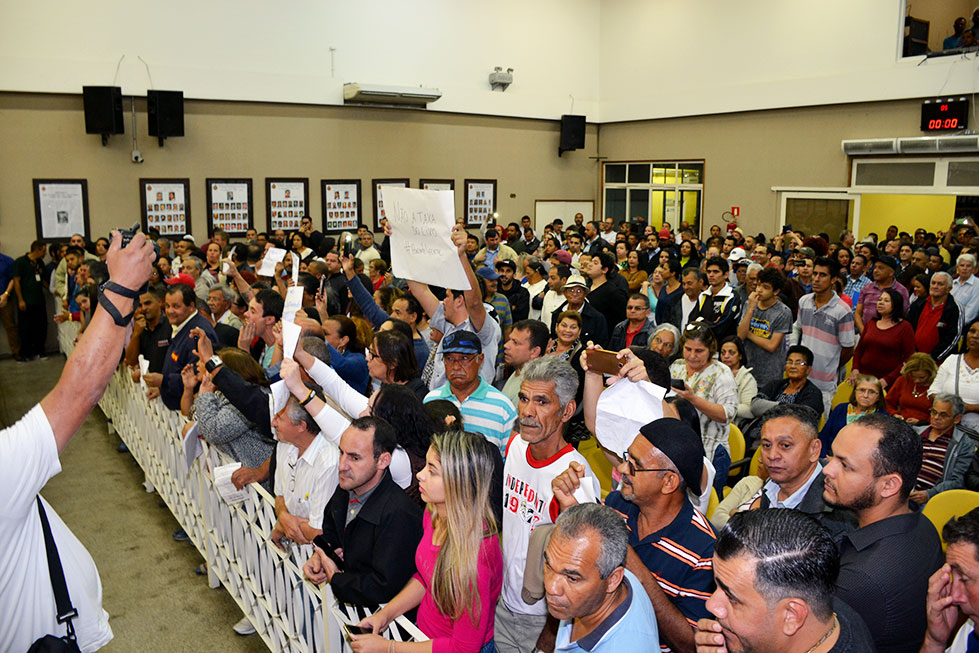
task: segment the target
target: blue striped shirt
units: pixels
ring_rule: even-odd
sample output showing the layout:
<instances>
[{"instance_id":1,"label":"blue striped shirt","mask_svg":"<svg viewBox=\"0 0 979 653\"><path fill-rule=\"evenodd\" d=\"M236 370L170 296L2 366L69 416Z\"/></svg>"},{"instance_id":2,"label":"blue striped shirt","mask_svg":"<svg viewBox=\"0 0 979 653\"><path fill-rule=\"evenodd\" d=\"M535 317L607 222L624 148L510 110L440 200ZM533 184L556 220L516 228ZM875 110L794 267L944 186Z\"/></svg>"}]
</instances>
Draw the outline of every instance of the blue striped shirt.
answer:
<instances>
[{"instance_id":1,"label":"blue striped shirt","mask_svg":"<svg viewBox=\"0 0 979 653\"><path fill-rule=\"evenodd\" d=\"M424 399L426 403L434 400L443 399L451 401L459 408L465 430L482 434L488 440L499 447L501 455L505 455L505 449L511 434L517 413L511 401L501 392L493 387L480 377L480 383L476 390L461 402L452 392L449 382L429 392Z\"/></svg>"}]
</instances>

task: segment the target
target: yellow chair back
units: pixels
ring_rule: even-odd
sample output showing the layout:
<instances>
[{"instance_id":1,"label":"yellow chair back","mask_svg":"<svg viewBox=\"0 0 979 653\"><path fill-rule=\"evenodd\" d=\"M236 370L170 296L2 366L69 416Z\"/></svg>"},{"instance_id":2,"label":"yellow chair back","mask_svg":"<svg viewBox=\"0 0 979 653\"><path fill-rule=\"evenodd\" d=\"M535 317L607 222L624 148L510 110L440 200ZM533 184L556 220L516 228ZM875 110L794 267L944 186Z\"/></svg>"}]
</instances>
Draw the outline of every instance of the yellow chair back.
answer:
<instances>
[{"instance_id":1,"label":"yellow chair back","mask_svg":"<svg viewBox=\"0 0 979 653\"><path fill-rule=\"evenodd\" d=\"M939 493L929 499L921 513L931 521L940 535L945 524L953 517L959 517L969 512L973 509L979 507L979 492L960 489L954 489ZM943 550L946 544L942 539Z\"/></svg>"}]
</instances>

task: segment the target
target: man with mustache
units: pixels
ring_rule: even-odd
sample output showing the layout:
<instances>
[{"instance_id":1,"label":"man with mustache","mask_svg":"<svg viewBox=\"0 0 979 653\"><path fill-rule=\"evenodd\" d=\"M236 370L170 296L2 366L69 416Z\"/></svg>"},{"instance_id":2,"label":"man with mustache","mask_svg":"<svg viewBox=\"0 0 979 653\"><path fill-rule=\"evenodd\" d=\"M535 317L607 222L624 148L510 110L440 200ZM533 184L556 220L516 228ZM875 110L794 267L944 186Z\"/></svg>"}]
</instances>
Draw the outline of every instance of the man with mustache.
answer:
<instances>
[{"instance_id":1,"label":"man with mustache","mask_svg":"<svg viewBox=\"0 0 979 653\"><path fill-rule=\"evenodd\" d=\"M569 363L552 355L530 361L523 367L518 409L520 436L513 436L508 443L504 468L502 547L505 568L501 601L497 604L494 640L499 653L528 653L536 646L544 650L552 650L558 620L547 620L547 602L539 600L532 604L525 602L521 592L531 531L540 526L553 523L560 510L552 490L551 481L575 462L583 468L582 490L578 496L582 502L593 501L600 496L600 485L584 457L563 439L564 424L575 414L578 376Z\"/></svg>"},{"instance_id":2,"label":"man with mustache","mask_svg":"<svg viewBox=\"0 0 979 653\"><path fill-rule=\"evenodd\" d=\"M625 566L637 579L654 607L662 650L695 651L694 627L698 620L710 617L704 604L713 586L711 559L714 553L715 537L713 529L704 516L693 505L688 496L688 486L696 495L701 493L704 452L701 437L684 423L672 418L660 418L641 427L618 468L621 475L621 488L605 497L605 505L625 516L628 529L628 549ZM573 494L584 470L573 461L569 468L552 482L552 489L563 511L577 504Z\"/></svg>"}]
</instances>

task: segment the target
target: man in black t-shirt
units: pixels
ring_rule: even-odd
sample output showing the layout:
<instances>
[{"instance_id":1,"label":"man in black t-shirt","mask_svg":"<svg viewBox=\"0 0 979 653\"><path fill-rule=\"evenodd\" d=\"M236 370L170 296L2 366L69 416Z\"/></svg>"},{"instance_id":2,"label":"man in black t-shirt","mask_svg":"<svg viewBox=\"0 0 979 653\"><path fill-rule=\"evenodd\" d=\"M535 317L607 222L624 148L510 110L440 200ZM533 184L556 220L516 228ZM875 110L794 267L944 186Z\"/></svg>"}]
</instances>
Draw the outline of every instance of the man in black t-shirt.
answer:
<instances>
[{"instance_id":1,"label":"man in black t-shirt","mask_svg":"<svg viewBox=\"0 0 979 653\"><path fill-rule=\"evenodd\" d=\"M18 332L21 346L20 355L23 360L31 360L43 356L47 333L47 313L42 289L43 263L46 247L42 241L38 240L32 243L28 253L14 261L13 270L13 285L19 311Z\"/></svg>"},{"instance_id":2,"label":"man in black t-shirt","mask_svg":"<svg viewBox=\"0 0 979 653\"><path fill-rule=\"evenodd\" d=\"M149 363L147 372L161 372L166 354L169 347L172 331L170 324L163 312L165 289L161 286L149 289L139 297L139 305L134 320L134 330L126 352L126 364L134 367L138 365L138 359L141 354Z\"/></svg>"}]
</instances>

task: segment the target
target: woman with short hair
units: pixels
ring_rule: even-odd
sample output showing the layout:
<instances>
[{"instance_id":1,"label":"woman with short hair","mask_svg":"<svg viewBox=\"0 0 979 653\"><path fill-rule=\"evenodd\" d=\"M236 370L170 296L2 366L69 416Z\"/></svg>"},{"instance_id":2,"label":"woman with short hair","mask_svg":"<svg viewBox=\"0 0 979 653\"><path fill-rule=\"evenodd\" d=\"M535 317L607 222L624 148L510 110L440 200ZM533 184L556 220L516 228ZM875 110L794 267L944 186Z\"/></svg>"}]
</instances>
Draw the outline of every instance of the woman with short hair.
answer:
<instances>
[{"instance_id":1,"label":"woman with short hair","mask_svg":"<svg viewBox=\"0 0 979 653\"><path fill-rule=\"evenodd\" d=\"M866 415L874 413L886 413L886 406L884 398L884 391L880 380L873 376L862 374L856 377L848 402L840 404L833 408L820 433L819 438L823 444L822 456L829 455L833 441L841 429Z\"/></svg>"}]
</instances>

